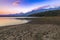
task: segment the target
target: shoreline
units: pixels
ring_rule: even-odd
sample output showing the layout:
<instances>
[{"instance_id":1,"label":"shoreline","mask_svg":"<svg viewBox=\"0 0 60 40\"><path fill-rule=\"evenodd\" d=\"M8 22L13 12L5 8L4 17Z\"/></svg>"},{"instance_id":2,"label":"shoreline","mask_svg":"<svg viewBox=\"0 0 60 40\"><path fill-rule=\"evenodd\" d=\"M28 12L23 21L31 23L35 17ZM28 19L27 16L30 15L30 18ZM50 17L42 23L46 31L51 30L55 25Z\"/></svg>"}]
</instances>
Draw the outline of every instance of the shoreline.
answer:
<instances>
[{"instance_id":1,"label":"shoreline","mask_svg":"<svg viewBox=\"0 0 60 40\"><path fill-rule=\"evenodd\" d=\"M21 27L22 25L31 25L32 24L32 25L45 25L46 24L46 25L49 25L50 24L50 25L57 25L60 26L60 24L59 23L57 24L57 23L44 23L44 22L40 23L40 22L39 23L35 21L35 22L24 23L26 24L8 25L8 26L2 26L2 27L0 27L0 31L6 29L7 30L7 29L15 28L15 27L19 27L20 26ZM36 22L36 23L35 22Z\"/></svg>"},{"instance_id":2,"label":"shoreline","mask_svg":"<svg viewBox=\"0 0 60 40\"><path fill-rule=\"evenodd\" d=\"M19 40L21 39L22 40L22 39L27 40L49 40L47 39L52 40L56 40L54 39L59 40L60 40L60 17L58 18L45 18L35 19L31 19L32 21L28 23L24 24L21 24L9 26L1 27L0 30L0 39L4 40L2 39L11 40L16 40L14 39ZM30 20L29 18L28 20Z\"/></svg>"},{"instance_id":3,"label":"shoreline","mask_svg":"<svg viewBox=\"0 0 60 40\"><path fill-rule=\"evenodd\" d=\"M8 28L9 27L10 28L12 26L24 25L29 24L51 24L56 25L60 25L60 17L44 17L40 18L23 18L21 19L32 20L30 22L23 24L11 25L6 26L2 26L1 25L0 30L4 28ZM15 19L19 20L21 18L15 18Z\"/></svg>"}]
</instances>

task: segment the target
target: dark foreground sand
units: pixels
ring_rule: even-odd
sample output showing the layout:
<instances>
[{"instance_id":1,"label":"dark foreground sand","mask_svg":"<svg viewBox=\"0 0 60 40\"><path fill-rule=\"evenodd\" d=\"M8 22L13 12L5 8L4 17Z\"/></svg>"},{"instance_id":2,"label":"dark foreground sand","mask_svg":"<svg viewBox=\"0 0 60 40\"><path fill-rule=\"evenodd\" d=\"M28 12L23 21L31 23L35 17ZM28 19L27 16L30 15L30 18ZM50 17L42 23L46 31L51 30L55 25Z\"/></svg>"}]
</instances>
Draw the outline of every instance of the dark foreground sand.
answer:
<instances>
[{"instance_id":1,"label":"dark foreground sand","mask_svg":"<svg viewBox=\"0 0 60 40\"><path fill-rule=\"evenodd\" d=\"M60 40L60 17L58 18L59 17L55 18L41 18L35 19L31 19L32 21L28 23L19 25L16 25L3 27L0 28L0 40ZM29 19L28 18L28 20L29 20Z\"/></svg>"}]
</instances>

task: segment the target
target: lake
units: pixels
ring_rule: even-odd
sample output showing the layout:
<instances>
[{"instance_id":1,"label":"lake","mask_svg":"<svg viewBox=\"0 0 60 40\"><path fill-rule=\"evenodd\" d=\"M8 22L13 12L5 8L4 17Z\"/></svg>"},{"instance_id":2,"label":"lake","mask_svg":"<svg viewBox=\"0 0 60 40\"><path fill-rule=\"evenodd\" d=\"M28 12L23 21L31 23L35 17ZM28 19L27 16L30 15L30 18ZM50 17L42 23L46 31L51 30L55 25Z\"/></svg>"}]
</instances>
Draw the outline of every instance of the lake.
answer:
<instances>
[{"instance_id":1,"label":"lake","mask_svg":"<svg viewBox=\"0 0 60 40\"><path fill-rule=\"evenodd\" d=\"M28 23L30 21L25 19L21 19L11 18L0 18L0 27L3 26L15 25L20 24Z\"/></svg>"}]
</instances>

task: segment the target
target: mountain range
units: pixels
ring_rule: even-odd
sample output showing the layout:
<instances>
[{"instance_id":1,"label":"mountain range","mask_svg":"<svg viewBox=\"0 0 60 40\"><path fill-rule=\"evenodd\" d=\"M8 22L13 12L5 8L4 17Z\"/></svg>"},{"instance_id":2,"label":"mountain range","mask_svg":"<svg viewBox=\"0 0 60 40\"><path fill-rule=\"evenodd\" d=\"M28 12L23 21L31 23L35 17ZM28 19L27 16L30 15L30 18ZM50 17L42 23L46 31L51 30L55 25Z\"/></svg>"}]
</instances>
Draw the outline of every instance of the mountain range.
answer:
<instances>
[{"instance_id":1,"label":"mountain range","mask_svg":"<svg viewBox=\"0 0 60 40\"><path fill-rule=\"evenodd\" d=\"M56 10L60 10L60 7L57 7L53 8L47 8L49 9L41 8L43 9L39 8L35 10L29 11L31 12L23 13L19 13L6 15L0 15L0 17L28 17L30 15L39 13L43 12Z\"/></svg>"}]
</instances>

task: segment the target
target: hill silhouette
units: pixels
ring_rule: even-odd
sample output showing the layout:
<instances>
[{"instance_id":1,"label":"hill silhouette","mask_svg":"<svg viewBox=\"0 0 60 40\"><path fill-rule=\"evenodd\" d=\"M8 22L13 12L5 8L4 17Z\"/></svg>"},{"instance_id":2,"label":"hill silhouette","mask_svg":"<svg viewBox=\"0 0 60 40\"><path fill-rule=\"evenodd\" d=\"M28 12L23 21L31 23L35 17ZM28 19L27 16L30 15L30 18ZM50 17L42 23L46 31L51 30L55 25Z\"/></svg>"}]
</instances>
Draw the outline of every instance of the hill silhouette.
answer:
<instances>
[{"instance_id":1,"label":"hill silhouette","mask_svg":"<svg viewBox=\"0 0 60 40\"><path fill-rule=\"evenodd\" d=\"M28 16L37 17L41 17L52 16L60 16L60 10L52 10L48 11L37 13L30 15Z\"/></svg>"}]
</instances>

